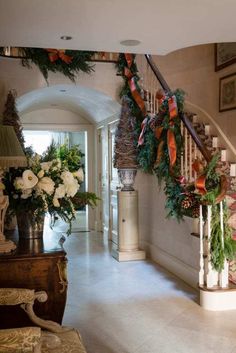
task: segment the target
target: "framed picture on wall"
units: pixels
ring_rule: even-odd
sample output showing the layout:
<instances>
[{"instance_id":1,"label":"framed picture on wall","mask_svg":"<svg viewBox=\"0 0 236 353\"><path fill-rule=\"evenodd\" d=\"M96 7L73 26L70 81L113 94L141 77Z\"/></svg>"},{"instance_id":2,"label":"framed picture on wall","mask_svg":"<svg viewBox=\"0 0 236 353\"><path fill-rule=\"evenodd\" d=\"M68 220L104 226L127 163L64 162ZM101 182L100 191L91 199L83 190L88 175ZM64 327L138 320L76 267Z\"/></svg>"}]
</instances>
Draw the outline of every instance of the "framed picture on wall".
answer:
<instances>
[{"instance_id":1,"label":"framed picture on wall","mask_svg":"<svg viewBox=\"0 0 236 353\"><path fill-rule=\"evenodd\" d=\"M234 63L236 63L236 42L231 42L227 43L219 43L215 44L215 71L218 71Z\"/></svg>"},{"instance_id":2,"label":"framed picture on wall","mask_svg":"<svg viewBox=\"0 0 236 353\"><path fill-rule=\"evenodd\" d=\"M220 78L219 89L219 111L221 112L236 109L236 73L234 73Z\"/></svg>"}]
</instances>

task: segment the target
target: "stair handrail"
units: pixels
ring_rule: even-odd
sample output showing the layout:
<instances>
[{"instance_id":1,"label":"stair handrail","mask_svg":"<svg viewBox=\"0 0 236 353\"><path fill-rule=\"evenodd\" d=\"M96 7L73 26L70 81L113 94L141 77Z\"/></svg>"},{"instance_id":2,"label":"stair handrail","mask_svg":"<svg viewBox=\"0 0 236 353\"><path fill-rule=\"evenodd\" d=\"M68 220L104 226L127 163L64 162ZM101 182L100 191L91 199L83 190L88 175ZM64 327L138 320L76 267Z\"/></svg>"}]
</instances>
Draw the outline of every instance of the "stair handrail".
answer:
<instances>
[{"instance_id":1,"label":"stair handrail","mask_svg":"<svg viewBox=\"0 0 236 353\"><path fill-rule=\"evenodd\" d=\"M207 162L209 163L212 158L212 156L208 149L205 146L200 137L199 137L191 123L191 122L185 114L185 113L180 112L179 116L195 143ZM172 91L171 90L169 86L160 71L157 67L155 63L150 54L145 54L145 57L147 61L155 76L156 77L165 93L169 93Z\"/></svg>"}]
</instances>

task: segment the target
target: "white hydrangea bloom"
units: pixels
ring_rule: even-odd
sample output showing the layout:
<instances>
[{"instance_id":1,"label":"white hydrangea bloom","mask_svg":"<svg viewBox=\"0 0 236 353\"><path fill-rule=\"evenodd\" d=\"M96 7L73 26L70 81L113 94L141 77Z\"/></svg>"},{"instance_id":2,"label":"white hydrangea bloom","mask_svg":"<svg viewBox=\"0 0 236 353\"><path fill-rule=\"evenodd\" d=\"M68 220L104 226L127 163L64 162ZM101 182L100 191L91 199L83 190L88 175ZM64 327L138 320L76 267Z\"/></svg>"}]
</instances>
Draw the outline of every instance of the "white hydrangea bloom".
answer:
<instances>
[{"instance_id":1,"label":"white hydrangea bloom","mask_svg":"<svg viewBox=\"0 0 236 353\"><path fill-rule=\"evenodd\" d=\"M60 205L59 201L55 196L53 199L53 203L54 207L60 207Z\"/></svg>"},{"instance_id":2,"label":"white hydrangea bloom","mask_svg":"<svg viewBox=\"0 0 236 353\"><path fill-rule=\"evenodd\" d=\"M66 193L66 189L64 184L59 184L59 186L55 189L55 193L54 197L57 198L62 198L64 197Z\"/></svg>"},{"instance_id":3,"label":"white hydrangea bloom","mask_svg":"<svg viewBox=\"0 0 236 353\"><path fill-rule=\"evenodd\" d=\"M74 176L78 178L80 182L83 182L84 180L84 173L82 168L78 168L80 169L73 173Z\"/></svg>"},{"instance_id":4,"label":"white hydrangea bloom","mask_svg":"<svg viewBox=\"0 0 236 353\"><path fill-rule=\"evenodd\" d=\"M44 171L42 168L38 173L37 175L39 179L40 178L41 179L44 175Z\"/></svg>"},{"instance_id":5,"label":"white hydrangea bloom","mask_svg":"<svg viewBox=\"0 0 236 353\"><path fill-rule=\"evenodd\" d=\"M74 177L73 180L70 184L66 184L65 186L66 190L66 193L68 197L74 197L78 190L79 190L79 186L78 182Z\"/></svg>"},{"instance_id":6,"label":"white hydrangea bloom","mask_svg":"<svg viewBox=\"0 0 236 353\"><path fill-rule=\"evenodd\" d=\"M48 172L51 167L53 162L51 161L47 162L44 162L40 163L41 167L44 171Z\"/></svg>"},{"instance_id":7,"label":"white hydrangea bloom","mask_svg":"<svg viewBox=\"0 0 236 353\"><path fill-rule=\"evenodd\" d=\"M71 184L74 182L74 178L72 173L68 171L63 171L61 175L61 179L62 179L64 184L66 185Z\"/></svg>"},{"instance_id":8,"label":"white hydrangea bloom","mask_svg":"<svg viewBox=\"0 0 236 353\"><path fill-rule=\"evenodd\" d=\"M45 191L47 194L52 195L54 191L54 188L55 184L53 180L49 177L44 177L38 182L37 187L40 191L41 190Z\"/></svg>"}]
</instances>

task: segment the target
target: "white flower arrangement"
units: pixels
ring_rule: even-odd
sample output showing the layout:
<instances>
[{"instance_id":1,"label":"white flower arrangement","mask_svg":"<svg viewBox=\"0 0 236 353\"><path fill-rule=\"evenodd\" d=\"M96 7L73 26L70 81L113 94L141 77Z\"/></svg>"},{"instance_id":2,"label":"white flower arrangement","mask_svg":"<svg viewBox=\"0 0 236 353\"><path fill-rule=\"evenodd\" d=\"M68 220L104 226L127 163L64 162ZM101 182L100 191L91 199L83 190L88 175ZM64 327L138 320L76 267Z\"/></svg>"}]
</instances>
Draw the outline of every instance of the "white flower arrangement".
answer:
<instances>
[{"instance_id":1,"label":"white flower arrangement","mask_svg":"<svg viewBox=\"0 0 236 353\"><path fill-rule=\"evenodd\" d=\"M82 160L84 155L77 144L69 148L67 144L58 146L53 141L45 153L41 156L35 153L30 153L28 160L28 168L13 169L5 173L4 184L0 183L0 190L9 195L9 205L10 215L15 214L24 217L26 213L30 215L33 224L42 222L42 218L47 213L51 215L52 225L59 217L69 224L68 234L70 234L72 221L75 217L75 211L87 205L92 207L96 206L98 199L95 193L79 191L80 186L84 179L84 174Z\"/></svg>"},{"instance_id":2,"label":"white flower arrangement","mask_svg":"<svg viewBox=\"0 0 236 353\"><path fill-rule=\"evenodd\" d=\"M83 175L80 168L75 172L70 172L65 165L60 160L56 159L46 162L41 162L38 155L35 155L29 159L29 167L24 170L23 168L14 170L7 178L12 181L8 186L8 192L10 200L10 207L16 214L23 211L30 212L33 218L37 220L48 211L52 218L53 223L59 216L71 226L71 222L74 218L75 214L75 210L72 199L78 191L83 178L81 176Z\"/></svg>"}]
</instances>

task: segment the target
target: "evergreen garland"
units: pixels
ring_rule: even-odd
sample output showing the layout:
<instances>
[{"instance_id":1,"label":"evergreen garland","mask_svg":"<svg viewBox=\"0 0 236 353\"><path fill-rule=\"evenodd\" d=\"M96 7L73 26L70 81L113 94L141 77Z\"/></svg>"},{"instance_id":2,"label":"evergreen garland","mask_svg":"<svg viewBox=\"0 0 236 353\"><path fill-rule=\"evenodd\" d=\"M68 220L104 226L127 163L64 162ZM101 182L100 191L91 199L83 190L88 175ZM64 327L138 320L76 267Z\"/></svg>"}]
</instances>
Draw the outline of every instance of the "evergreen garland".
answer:
<instances>
[{"instance_id":1,"label":"evergreen garland","mask_svg":"<svg viewBox=\"0 0 236 353\"><path fill-rule=\"evenodd\" d=\"M31 68L33 63L38 67L47 82L49 71L54 72L59 72L70 79L73 82L75 82L76 76L80 71L87 73L94 71L94 66L89 62L95 53L94 51L61 50L50 49L36 48L31 48L23 47L19 48L19 52L22 56L21 60L22 66L27 68ZM50 50L55 51L55 56L52 61L50 58ZM0 54L4 54L4 47L0 47ZM63 55L59 53L63 51ZM65 59L62 59L64 54Z\"/></svg>"},{"instance_id":2,"label":"evergreen garland","mask_svg":"<svg viewBox=\"0 0 236 353\"><path fill-rule=\"evenodd\" d=\"M202 172L205 177L206 194L202 195L196 191L194 184L186 184L184 178L181 174L181 156L183 153L183 139L180 128L181 120L179 115L183 113L184 105L184 92L179 89L174 92L169 92L162 101L158 114L154 117L148 117L144 129L144 143L138 147L138 154L137 158L140 169L145 172L154 173L157 177L160 185L164 180L164 191L166 195L166 204L165 206L168 211L167 217L174 217L178 220L182 220L185 215L194 218L199 217L199 208L200 204L207 205L212 205L212 217L211 224L212 232L210 241L211 257L211 262L214 269L219 272L223 269L225 259L230 260L235 256L236 248L236 243L231 236L231 229L228 223L228 211L224 202L224 246L222 243L222 234L220 220L219 204L216 204L218 195L221 191L221 176L216 171L217 164L219 156L215 155ZM141 123L145 117L134 100L130 91L128 80L124 74L124 69L127 64L124 54L120 54L117 66L119 75L120 73L124 80L124 85L120 93L120 97L127 96L130 98L130 108L133 114L136 118L136 127L135 132L136 142L141 131ZM170 128L173 132L176 145L176 162L170 169L170 158L169 156L167 135ZM178 110L178 115L170 122L170 116L168 99L174 95L176 99ZM139 78L134 60L130 68L135 78L136 87L140 93L142 93L138 83ZM207 209L203 205L203 216L206 220Z\"/></svg>"},{"instance_id":3,"label":"evergreen garland","mask_svg":"<svg viewBox=\"0 0 236 353\"><path fill-rule=\"evenodd\" d=\"M145 141L143 145L139 147L138 148L137 155L137 159L139 167L142 171L148 173L152 173L153 171L153 167L155 163L156 159L157 144L157 140L150 125L150 123L151 119L149 118L146 128L145 135ZM138 136L140 132L140 128L136 128L136 141L138 140Z\"/></svg>"},{"instance_id":4,"label":"evergreen garland","mask_svg":"<svg viewBox=\"0 0 236 353\"><path fill-rule=\"evenodd\" d=\"M119 55L118 60L116 64L117 72L118 75L122 76L124 83L120 91L119 95L121 99L125 96L129 98L129 107L131 111L132 117L133 115L136 119L137 123L137 128L140 132L140 125L143 119L145 118L142 113L139 107L133 97L128 83L128 78L124 75L125 67L127 67L127 62L125 56L126 55L122 53L120 54ZM132 54L133 59L132 64L130 68L130 70L133 76L137 91L142 95L142 91L139 85L139 79L137 66L135 62L135 54Z\"/></svg>"}]
</instances>

